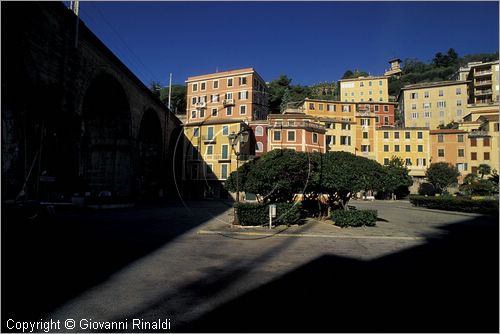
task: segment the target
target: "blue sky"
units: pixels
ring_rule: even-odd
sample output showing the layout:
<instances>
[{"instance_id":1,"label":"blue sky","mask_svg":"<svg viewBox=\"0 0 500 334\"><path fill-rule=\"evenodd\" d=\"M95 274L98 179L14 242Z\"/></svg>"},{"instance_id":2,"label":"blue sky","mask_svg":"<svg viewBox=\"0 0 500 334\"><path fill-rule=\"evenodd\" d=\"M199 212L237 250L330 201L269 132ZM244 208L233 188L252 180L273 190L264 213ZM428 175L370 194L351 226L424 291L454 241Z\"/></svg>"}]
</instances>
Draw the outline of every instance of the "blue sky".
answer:
<instances>
[{"instance_id":1,"label":"blue sky","mask_svg":"<svg viewBox=\"0 0 500 334\"><path fill-rule=\"evenodd\" d=\"M485 1L408 2L404 1L378 2L263 2L94 2L80 1L80 16L91 30L147 85L154 79L167 86L169 73L173 72L173 82L182 84L190 76L253 66L266 81L270 81L285 73L293 79L292 84L310 85L318 82L338 80L347 69L365 70L373 75L381 75L388 66L387 61L392 58L417 58L423 61L430 61L436 52L445 52L452 46L461 57L466 54L497 52L499 36L498 2Z\"/></svg>"}]
</instances>

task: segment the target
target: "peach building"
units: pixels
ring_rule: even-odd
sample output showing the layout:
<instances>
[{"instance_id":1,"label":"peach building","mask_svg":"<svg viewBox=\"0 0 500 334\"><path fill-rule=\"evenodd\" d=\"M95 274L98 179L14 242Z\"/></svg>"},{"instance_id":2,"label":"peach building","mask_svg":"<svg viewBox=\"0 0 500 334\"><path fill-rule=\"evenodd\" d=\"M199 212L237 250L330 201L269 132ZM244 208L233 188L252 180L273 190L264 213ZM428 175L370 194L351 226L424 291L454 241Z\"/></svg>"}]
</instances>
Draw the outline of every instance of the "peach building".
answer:
<instances>
[{"instance_id":1,"label":"peach building","mask_svg":"<svg viewBox=\"0 0 500 334\"><path fill-rule=\"evenodd\" d=\"M441 162L447 162L457 167L461 175L459 179L460 183L465 175L471 172L468 162L468 148L467 144L468 140L468 132L463 130L455 129L441 129L439 130L430 130L430 137L431 155L430 159L432 163Z\"/></svg>"}]
</instances>

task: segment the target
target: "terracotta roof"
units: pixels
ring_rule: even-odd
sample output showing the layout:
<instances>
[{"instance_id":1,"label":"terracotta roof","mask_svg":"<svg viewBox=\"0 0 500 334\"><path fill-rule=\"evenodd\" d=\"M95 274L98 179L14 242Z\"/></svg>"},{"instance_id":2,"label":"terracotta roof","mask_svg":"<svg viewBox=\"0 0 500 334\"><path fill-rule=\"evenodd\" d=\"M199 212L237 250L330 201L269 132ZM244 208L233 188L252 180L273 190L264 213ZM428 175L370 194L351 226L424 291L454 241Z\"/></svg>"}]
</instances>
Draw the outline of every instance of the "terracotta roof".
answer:
<instances>
[{"instance_id":1,"label":"terracotta roof","mask_svg":"<svg viewBox=\"0 0 500 334\"><path fill-rule=\"evenodd\" d=\"M430 134L443 134L460 133L467 133L467 131L456 129L439 129L435 130L430 130Z\"/></svg>"},{"instance_id":2,"label":"terracotta roof","mask_svg":"<svg viewBox=\"0 0 500 334\"><path fill-rule=\"evenodd\" d=\"M497 114L495 115L483 115L478 118L479 119L483 119L487 121L499 121L499 115Z\"/></svg>"},{"instance_id":3,"label":"terracotta roof","mask_svg":"<svg viewBox=\"0 0 500 334\"><path fill-rule=\"evenodd\" d=\"M427 88L443 86L447 86L463 84L470 82L471 81L456 81L448 80L448 81L428 82L409 85L404 86L401 90L418 89L423 88Z\"/></svg>"}]
</instances>

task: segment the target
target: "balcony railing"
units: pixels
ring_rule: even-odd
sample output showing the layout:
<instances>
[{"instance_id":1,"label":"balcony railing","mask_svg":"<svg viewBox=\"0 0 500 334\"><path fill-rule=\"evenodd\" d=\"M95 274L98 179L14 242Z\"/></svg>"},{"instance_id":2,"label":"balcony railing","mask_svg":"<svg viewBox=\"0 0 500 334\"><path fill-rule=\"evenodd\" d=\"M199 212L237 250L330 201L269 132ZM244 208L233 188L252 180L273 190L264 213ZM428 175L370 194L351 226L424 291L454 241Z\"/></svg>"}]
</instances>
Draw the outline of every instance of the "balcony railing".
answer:
<instances>
[{"instance_id":1,"label":"balcony railing","mask_svg":"<svg viewBox=\"0 0 500 334\"><path fill-rule=\"evenodd\" d=\"M491 75L492 73L491 69L489 70L476 71L474 74L476 76Z\"/></svg>"},{"instance_id":2,"label":"balcony railing","mask_svg":"<svg viewBox=\"0 0 500 334\"><path fill-rule=\"evenodd\" d=\"M491 85L492 83L492 81L491 80L488 80L484 81L476 81L475 84L476 86Z\"/></svg>"},{"instance_id":3,"label":"balcony railing","mask_svg":"<svg viewBox=\"0 0 500 334\"><path fill-rule=\"evenodd\" d=\"M489 136L489 132L488 131L480 130L474 130L476 131L471 131L468 136L469 137L478 137Z\"/></svg>"},{"instance_id":4,"label":"balcony railing","mask_svg":"<svg viewBox=\"0 0 500 334\"><path fill-rule=\"evenodd\" d=\"M488 90L481 90L475 91L475 95L490 95L492 94L492 90L490 89Z\"/></svg>"},{"instance_id":5,"label":"balcony railing","mask_svg":"<svg viewBox=\"0 0 500 334\"><path fill-rule=\"evenodd\" d=\"M216 143L216 137L212 136L203 136L202 139L204 143Z\"/></svg>"}]
</instances>

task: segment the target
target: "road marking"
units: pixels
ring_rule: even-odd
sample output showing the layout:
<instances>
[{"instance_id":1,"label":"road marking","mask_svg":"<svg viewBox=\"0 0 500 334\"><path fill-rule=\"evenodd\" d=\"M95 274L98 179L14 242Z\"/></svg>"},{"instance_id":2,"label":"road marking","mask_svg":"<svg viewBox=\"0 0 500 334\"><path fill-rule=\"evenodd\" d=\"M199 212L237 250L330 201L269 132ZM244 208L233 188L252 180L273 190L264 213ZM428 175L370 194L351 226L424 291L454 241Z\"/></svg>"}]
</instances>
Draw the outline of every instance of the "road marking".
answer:
<instances>
[{"instance_id":1,"label":"road marking","mask_svg":"<svg viewBox=\"0 0 500 334\"><path fill-rule=\"evenodd\" d=\"M206 235L235 235L258 236L267 236L290 237L303 237L322 238L326 238L365 239L376 239L399 240L423 240L426 238L420 237L394 236L367 236L345 235L335 235L315 234L299 233L295 234L291 233L282 233L248 232L221 231L198 230L197 234Z\"/></svg>"}]
</instances>

